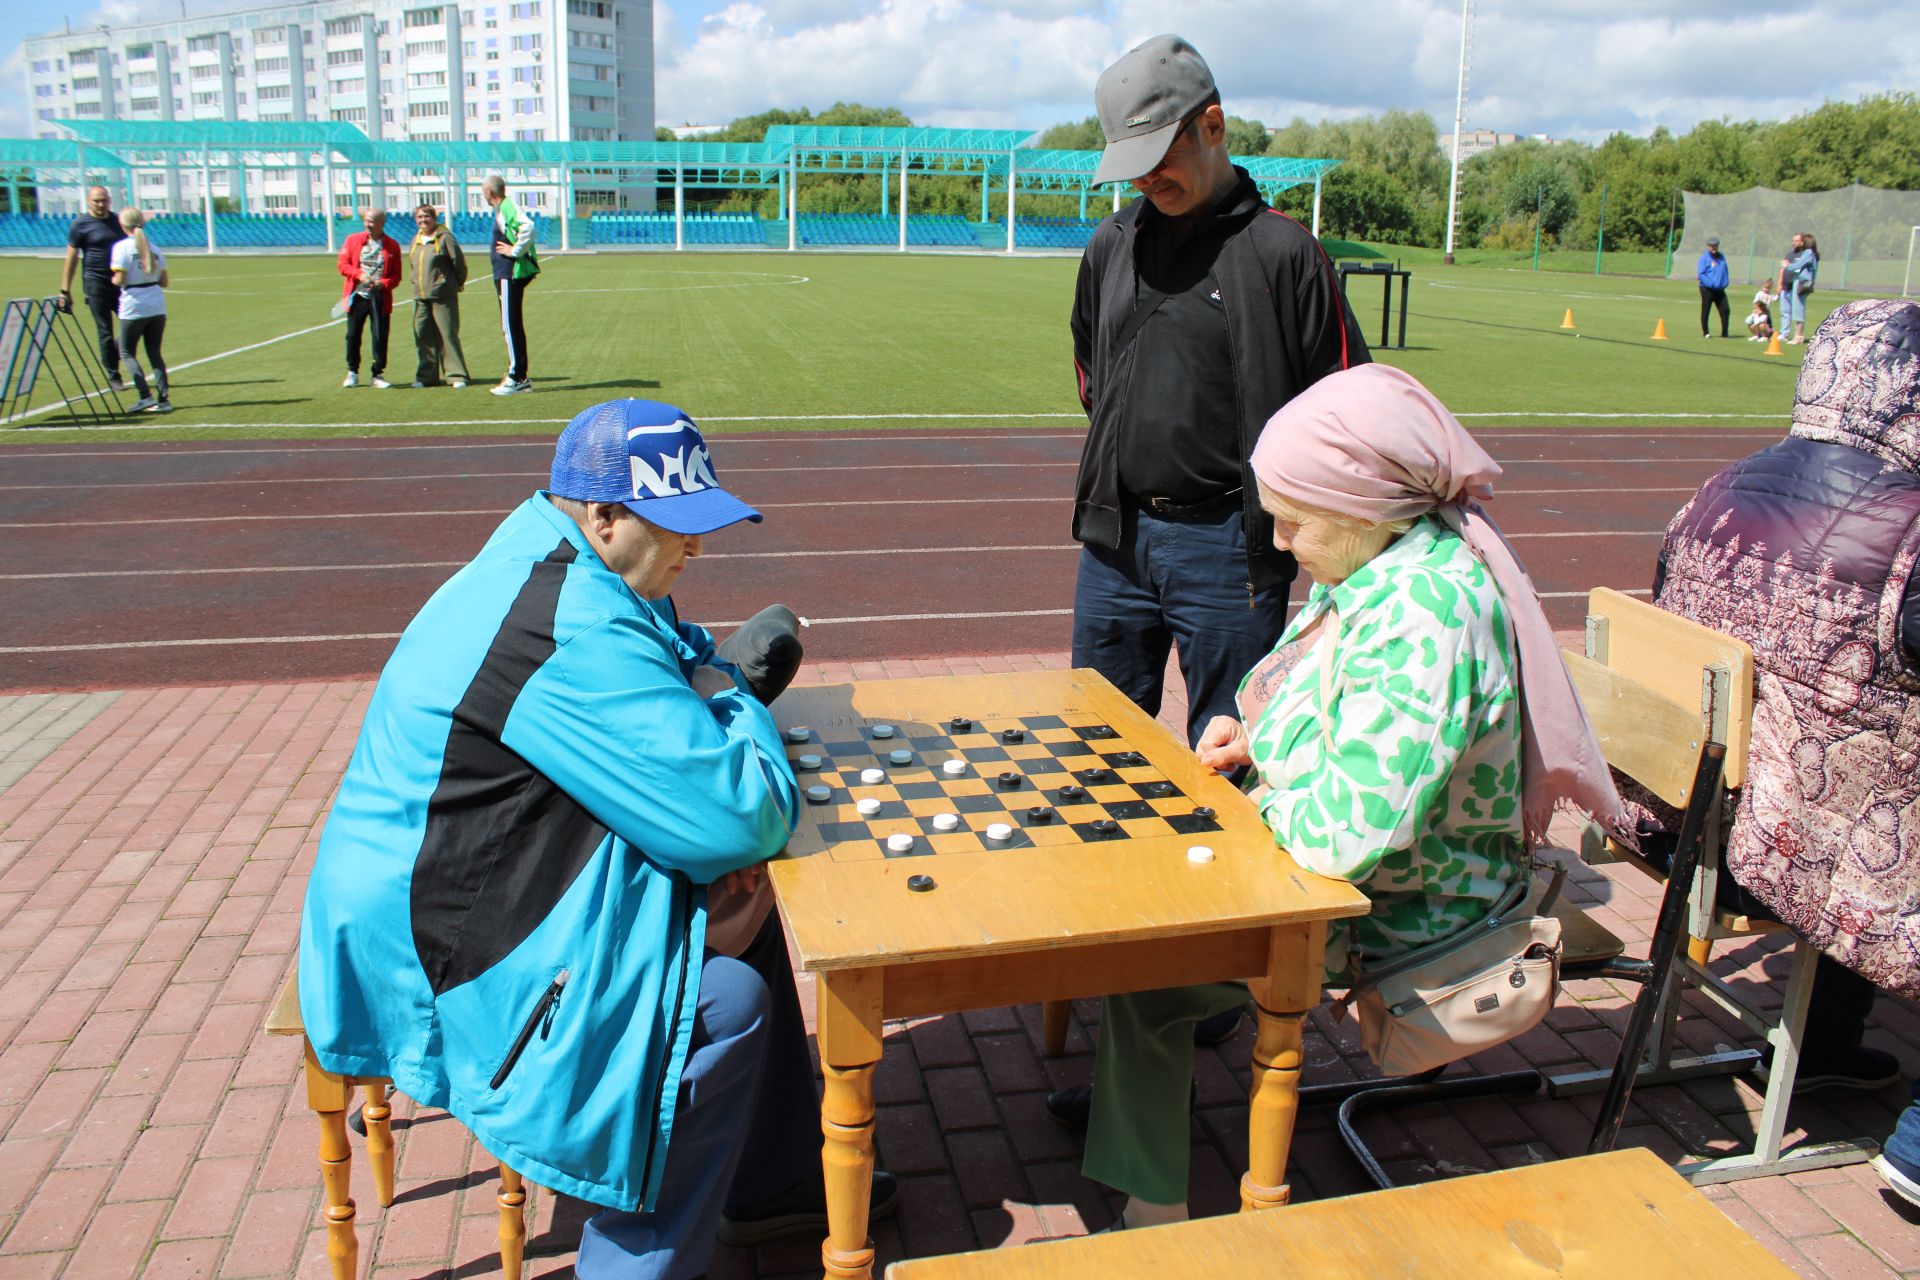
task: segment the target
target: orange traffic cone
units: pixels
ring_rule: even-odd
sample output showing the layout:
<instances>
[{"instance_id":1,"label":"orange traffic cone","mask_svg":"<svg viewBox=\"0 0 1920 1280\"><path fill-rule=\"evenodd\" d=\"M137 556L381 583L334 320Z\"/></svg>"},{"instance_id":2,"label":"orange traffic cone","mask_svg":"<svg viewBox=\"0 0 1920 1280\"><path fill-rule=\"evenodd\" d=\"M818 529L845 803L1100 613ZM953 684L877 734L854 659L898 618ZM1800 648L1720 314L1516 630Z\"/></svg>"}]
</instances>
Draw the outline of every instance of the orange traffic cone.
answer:
<instances>
[{"instance_id":1,"label":"orange traffic cone","mask_svg":"<svg viewBox=\"0 0 1920 1280\"><path fill-rule=\"evenodd\" d=\"M1656 320L1656 327L1654 332L1651 336L1651 340L1656 341L1668 341L1664 317Z\"/></svg>"},{"instance_id":2,"label":"orange traffic cone","mask_svg":"<svg viewBox=\"0 0 1920 1280\"><path fill-rule=\"evenodd\" d=\"M1772 335L1764 353L1769 356L1783 355L1779 334L1776 330Z\"/></svg>"},{"instance_id":3,"label":"orange traffic cone","mask_svg":"<svg viewBox=\"0 0 1920 1280\"><path fill-rule=\"evenodd\" d=\"M1571 330L1577 328L1575 323L1572 308L1567 308L1562 322L1559 328L1566 330Z\"/></svg>"}]
</instances>

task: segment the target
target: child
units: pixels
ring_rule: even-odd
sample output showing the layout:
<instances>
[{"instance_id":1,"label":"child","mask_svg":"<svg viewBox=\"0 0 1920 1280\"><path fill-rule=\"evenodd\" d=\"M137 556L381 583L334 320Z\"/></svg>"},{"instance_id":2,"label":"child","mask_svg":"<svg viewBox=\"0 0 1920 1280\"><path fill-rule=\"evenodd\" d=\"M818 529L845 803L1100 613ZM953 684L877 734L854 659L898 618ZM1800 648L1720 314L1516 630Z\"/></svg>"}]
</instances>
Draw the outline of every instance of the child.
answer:
<instances>
[{"instance_id":1,"label":"child","mask_svg":"<svg viewBox=\"0 0 1920 1280\"><path fill-rule=\"evenodd\" d=\"M1774 334L1770 306L1777 296L1769 288L1770 282L1762 281L1753 299L1753 310L1745 320L1750 336L1749 341L1768 341Z\"/></svg>"}]
</instances>

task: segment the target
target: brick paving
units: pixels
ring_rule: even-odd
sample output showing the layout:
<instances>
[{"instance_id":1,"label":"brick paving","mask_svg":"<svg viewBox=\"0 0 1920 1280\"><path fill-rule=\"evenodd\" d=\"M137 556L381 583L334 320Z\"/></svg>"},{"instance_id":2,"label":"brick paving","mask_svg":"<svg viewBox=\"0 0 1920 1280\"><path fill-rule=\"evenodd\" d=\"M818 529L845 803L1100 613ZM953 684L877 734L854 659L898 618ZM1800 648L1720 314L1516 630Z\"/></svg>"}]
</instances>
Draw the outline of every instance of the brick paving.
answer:
<instances>
[{"instance_id":1,"label":"brick paving","mask_svg":"<svg viewBox=\"0 0 1920 1280\"><path fill-rule=\"evenodd\" d=\"M305 875L371 685L345 682L0 698L0 1172L0 1277L326 1277L313 1122L298 1084L298 1043L259 1034L267 1008L293 961ZM880 1156L902 1178L903 1210L875 1232L880 1261L1083 1232L1108 1223L1116 1200L1078 1174L1078 1142L1043 1117L1045 1090L1089 1079L1099 1005L1079 1002L1063 1057L1043 1059L1037 1008L997 1009L891 1024L876 1084ZM390 1209L375 1204L357 1140L355 1173L363 1274L386 1279L486 1275L495 1267L494 1164L447 1115L397 1098L398 1194ZM1798 1273L1810 1277L1920 1276L1920 1218L1861 1165L1709 1188L1710 1199ZM1396 1178L1410 1181L1571 1156L1583 1149L1595 1099L1524 1098L1423 1107L1367 1120L1368 1140ZM1192 1207L1200 1215L1232 1211L1245 1155L1246 1028L1231 1043L1198 1054ZM1623 1138L1669 1157L1734 1149L1748 1132L1758 1098L1725 1079L1636 1092ZM1574 982L1545 1026L1470 1063L1478 1070L1610 1064L1632 990ZM1325 1111L1303 1113L1291 1171L1295 1197L1304 1200L1367 1189ZM1646 940L1657 888L1630 870L1576 867L1569 892L1632 944ZM1897 1087L1875 1097L1822 1095L1794 1108L1794 1131L1820 1136L1885 1135L1905 1097ZM569 1275L584 1205L534 1191L529 1276ZM807 681L1000 671L1065 665L1061 655L812 666ZM817 1275L817 1240L719 1252L713 1280ZM1350 1029L1314 1012L1305 1073L1309 1084L1372 1075ZM1920 1075L1920 1010L1883 998L1868 1038ZM1723 947L1717 964L1778 995L1787 959L1774 943ZM1679 1033L1695 1049L1747 1043L1751 1036L1716 1010L1690 1002Z\"/></svg>"}]
</instances>

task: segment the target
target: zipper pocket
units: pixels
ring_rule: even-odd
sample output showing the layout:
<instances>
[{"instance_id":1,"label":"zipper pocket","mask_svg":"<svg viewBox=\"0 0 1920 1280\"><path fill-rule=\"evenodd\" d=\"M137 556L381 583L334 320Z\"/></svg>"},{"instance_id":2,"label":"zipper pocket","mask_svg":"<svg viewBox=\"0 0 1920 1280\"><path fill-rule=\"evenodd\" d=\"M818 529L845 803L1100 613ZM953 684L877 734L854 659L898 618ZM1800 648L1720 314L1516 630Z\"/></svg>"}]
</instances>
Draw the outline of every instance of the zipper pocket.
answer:
<instances>
[{"instance_id":1,"label":"zipper pocket","mask_svg":"<svg viewBox=\"0 0 1920 1280\"><path fill-rule=\"evenodd\" d=\"M541 996L514 1041L505 1059L490 1081L490 1089L500 1089L528 1046L537 1028L543 1040L548 1037L559 1001L570 976L569 970L562 969Z\"/></svg>"}]
</instances>

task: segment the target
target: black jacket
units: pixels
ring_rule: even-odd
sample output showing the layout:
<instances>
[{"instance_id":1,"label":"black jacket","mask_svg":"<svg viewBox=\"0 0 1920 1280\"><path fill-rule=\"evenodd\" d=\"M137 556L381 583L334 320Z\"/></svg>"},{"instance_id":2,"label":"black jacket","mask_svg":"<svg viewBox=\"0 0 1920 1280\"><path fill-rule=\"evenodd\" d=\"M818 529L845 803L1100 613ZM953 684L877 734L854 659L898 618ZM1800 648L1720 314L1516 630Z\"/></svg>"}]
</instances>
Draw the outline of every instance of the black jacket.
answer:
<instances>
[{"instance_id":1,"label":"black jacket","mask_svg":"<svg viewBox=\"0 0 1920 1280\"><path fill-rule=\"evenodd\" d=\"M1267 420L1294 396L1326 374L1369 361L1371 356L1325 252L1304 226L1267 206L1245 171L1236 168L1240 181L1204 231L1216 244L1212 274L1221 291L1236 385L1243 475L1242 504L1252 590L1290 582L1297 572L1292 556L1273 547L1271 521L1260 507L1249 458ZM1142 220L1163 217L1144 197L1106 218L1093 234L1081 263L1071 324L1080 397L1091 423L1077 475L1073 536L1080 542L1117 549L1121 542L1124 498L1119 483L1117 440L1125 409L1133 349L1111 350L1135 306L1135 240Z\"/></svg>"}]
</instances>

